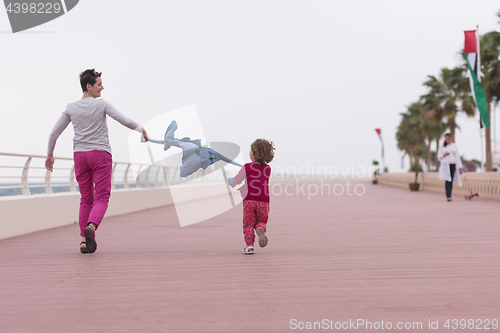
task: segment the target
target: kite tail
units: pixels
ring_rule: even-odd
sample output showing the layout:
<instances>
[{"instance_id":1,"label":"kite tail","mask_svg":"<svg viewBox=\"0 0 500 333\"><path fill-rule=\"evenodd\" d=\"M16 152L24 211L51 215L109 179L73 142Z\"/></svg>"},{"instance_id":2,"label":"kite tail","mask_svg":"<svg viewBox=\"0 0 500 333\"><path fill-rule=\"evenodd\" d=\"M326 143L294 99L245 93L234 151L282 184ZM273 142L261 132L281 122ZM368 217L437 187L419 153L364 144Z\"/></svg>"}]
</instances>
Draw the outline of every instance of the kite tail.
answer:
<instances>
[{"instance_id":1,"label":"kite tail","mask_svg":"<svg viewBox=\"0 0 500 333\"><path fill-rule=\"evenodd\" d=\"M242 167L240 164L228 158L221 154L210 148L208 148L209 151L211 155L218 157L221 160L226 162L237 166Z\"/></svg>"},{"instance_id":2,"label":"kite tail","mask_svg":"<svg viewBox=\"0 0 500 333\"><path fill-rule=\"evenodd\" d=\"M162 140L156 140L149 138L146 140L153 143L162 144L163 146L165 142Z\"/></svg>"}]
</instances>

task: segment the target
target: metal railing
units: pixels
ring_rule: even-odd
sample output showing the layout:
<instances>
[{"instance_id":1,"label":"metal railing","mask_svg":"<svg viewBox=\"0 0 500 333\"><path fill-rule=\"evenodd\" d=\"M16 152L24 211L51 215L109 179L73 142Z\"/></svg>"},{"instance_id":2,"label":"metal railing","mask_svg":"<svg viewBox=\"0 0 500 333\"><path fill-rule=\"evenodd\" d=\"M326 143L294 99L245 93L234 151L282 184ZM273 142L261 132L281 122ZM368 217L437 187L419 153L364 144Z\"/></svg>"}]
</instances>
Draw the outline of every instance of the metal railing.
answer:
<instances>
[{"instance_id":1,"label":"metal railing","mask_svg":"<svg viewBox=\"0 0 500 333\"><path fill-rule=\"evenodd\" d=\"M217 173L211 173L210 167L205 170L200 170L193 174L187 177L180 177L180 167L167 167L159 165L155 165L121 162L113 162L111 182L112 190L118 189L117 186L126 189L132 188L129 182L131 173L130 171L133 166L138 168L137 174L144 175L136 180L135 186L149 188L185 184L189 182L194 183L200 183L218 181L223 180L222 176ZM50 170L46 170L45 166L32 166L33 161L39 159L45 160L47 156L6 153L0 153L0 157L5 157L26 158L24 165L3 165L0 161L0 169L21 169L21 175L7 176L0 172L0 179L21 179L21 185L0 184L0 190L9 189L21 189L21 195L31 195L30 188L44 188L44 193L54 193L53 188L58 187L69 187L69 192L78 192L77 188L73 158L54 157L54 161L71 161L71 167L53 167L54 171L69 171L69 176L54 176ZM45 170L45 176L30 175L30 170ZM118 181L116 174L120 172L119 167L124 167L122 182ZM31 183L27 180L35 178L44 179L43 184ZM64 183L53 183L53 179L67 179L68 181ZM148 170L142 170L145 166Z\"/></svg>"}]
</instances>

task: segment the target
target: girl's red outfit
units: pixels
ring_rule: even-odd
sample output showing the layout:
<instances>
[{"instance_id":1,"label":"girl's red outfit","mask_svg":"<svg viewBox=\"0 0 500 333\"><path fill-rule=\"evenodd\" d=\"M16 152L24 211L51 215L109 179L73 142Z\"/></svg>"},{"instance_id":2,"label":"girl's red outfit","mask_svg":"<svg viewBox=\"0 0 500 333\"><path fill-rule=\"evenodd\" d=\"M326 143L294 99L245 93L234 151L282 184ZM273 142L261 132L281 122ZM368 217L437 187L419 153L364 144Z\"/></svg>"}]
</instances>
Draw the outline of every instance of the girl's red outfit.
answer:
<instances>
[{"instance_id":1,"label":"girl's red outfit","mask_svg":"<svg viewBox=\"0 0 500 333\"><path fill-rule=\"evenodd\" d=\"M257 162L252 162L244 165L234 178L234 183L239 184L246 179L246 184L239 189L243 199L243 232L245 236L245 241L247 246L254 245L255 239L255 229L262 227L266 232L268 219L270 195L269 194L269 179L271 172L271 168L269 165Z\"/></svg>"}]
</instances>

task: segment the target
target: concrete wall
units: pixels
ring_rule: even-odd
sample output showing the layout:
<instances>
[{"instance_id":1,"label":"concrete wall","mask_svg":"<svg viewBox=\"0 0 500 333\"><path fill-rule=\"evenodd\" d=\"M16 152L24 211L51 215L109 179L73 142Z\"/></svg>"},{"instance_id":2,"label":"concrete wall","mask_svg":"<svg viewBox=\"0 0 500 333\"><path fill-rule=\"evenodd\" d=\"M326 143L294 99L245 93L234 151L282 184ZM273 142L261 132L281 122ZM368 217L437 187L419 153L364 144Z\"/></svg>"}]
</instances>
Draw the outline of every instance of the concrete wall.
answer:
<instances>
[{"instance_id":1,"label":"concrete wall","mask_svg":"<svg viewBox=\"0 0 500 333\"><path fill-rule=\"evenodd\" d=\"M80 192L72 193L63 193L32 195L24 195L0 197L0 240L42 230L68 225L77 222L80 198ZM168 187L146 189L142 188L113 190L111 195L106 217L114 216L174 204ZM221 195L228 193L226 187L217 183L209 184L183 185L175 185L176 203L183 202ZM193 187L197 188L193 192Z\"/></svg>"}]
</instances>

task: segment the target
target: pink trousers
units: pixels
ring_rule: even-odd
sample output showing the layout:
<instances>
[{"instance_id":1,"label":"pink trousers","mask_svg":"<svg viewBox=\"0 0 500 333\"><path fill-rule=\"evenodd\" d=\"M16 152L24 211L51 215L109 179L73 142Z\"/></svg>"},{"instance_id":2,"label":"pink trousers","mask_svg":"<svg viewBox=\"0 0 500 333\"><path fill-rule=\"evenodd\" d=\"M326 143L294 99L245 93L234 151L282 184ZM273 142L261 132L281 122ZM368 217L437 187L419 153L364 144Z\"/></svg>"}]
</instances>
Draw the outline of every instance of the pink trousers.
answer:
<instances>
[{"instance_id":1,"label":"pink trousers","mask_svg":"<svg viewBox=\"0 0 500 333\"><path fill-rule=\"evenodd\" d=\"M107 209L111 191L112 155L105 151L94 150L85 152L74 152L74 158L75 174L81 196L79 215L79 224L81 232L81 236L84 237L84 230L90 222L95 223L98 229Z\"/></svg>"},{"instance_id":2,"label":"pink trousers","mask_svg":"<svg viewBox=\"0 0 500 333\"><path fill-rule=\"evenodd\" d=\"M250 200L243 200L243 230L245 241L247 246L254 245L255 239L255 235L254 231L261 226L266 232L267 228L267 225L269 209L269 203L265 202Z\"/></svg>"}]
</instances>

